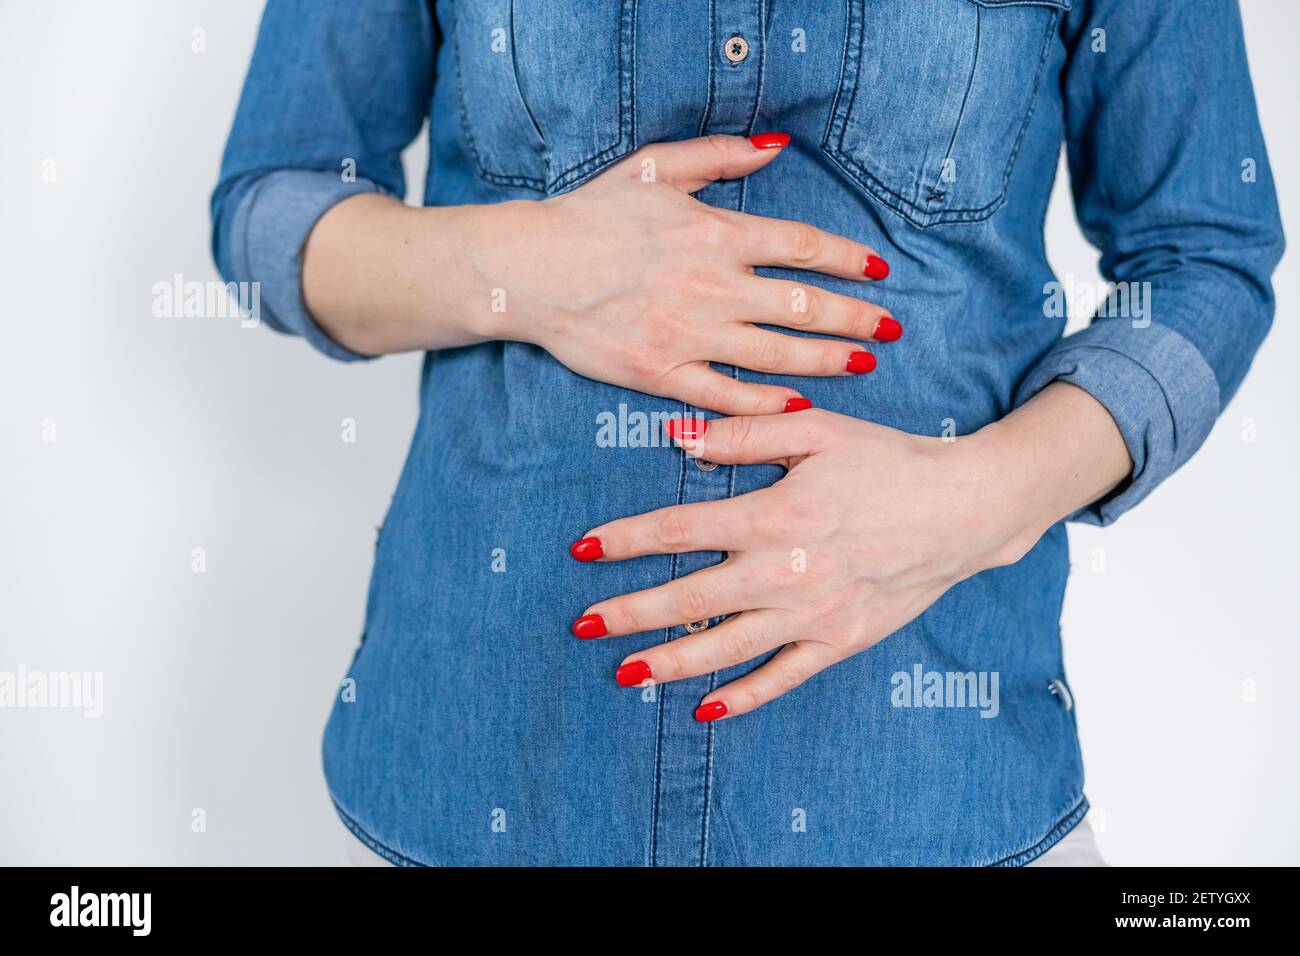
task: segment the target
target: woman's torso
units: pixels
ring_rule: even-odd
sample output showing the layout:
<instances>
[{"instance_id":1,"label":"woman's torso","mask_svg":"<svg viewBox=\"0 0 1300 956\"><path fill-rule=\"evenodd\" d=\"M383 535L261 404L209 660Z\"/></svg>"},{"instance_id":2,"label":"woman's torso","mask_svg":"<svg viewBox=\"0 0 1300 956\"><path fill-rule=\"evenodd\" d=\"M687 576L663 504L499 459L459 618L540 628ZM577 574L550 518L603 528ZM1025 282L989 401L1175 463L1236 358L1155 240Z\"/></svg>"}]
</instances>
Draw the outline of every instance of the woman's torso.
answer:
<instances>
[{"instance_id":1,"label":"woman's torso","mask_svg":"<svg viewBox=\"0 0 1300 956\"><path fill-rule=\"evenodd\" d=\"M718 553L647 557L617 564L577 565L566 546L601 522L671 504L739 495L779 479L775 466L704 467L664 444L654 418L693 410L576 376L535 346L496 342L427 357L416 436L378 545L363 643L348 671L354 692L336 702L324 745L331 794L350 825L401 858L432 864L981 864L1028 861L1062 836L1086 811L1075 725L1061 660L1058 620L1068 561L1063 527L1055 527L1021 563L964 581L908 627L756 712L712 725L691 719L697 702L729 672L639 691L616 687L612 672L629 652L683 631L584 643L570 637L569 623L597 600L663 583L720 560ZM908 328L870 376L793 381L818 406L916 433L960 437L1005 414L1023 372L1060 336L1063 319L1045 313L1042 223L1061 140L1061 21L1069 4L946 0L692 2L671 7L632 0L443 0L426 203L442 205L542 198L573 188L643 144L705 134L784 130L794 141L773 164L742 181L709 185L698 198L716 206L807 222L875 246L894 268L887 282L869 287L815 275L763 270L883 304Z\"/></svg>"}]
</instances>

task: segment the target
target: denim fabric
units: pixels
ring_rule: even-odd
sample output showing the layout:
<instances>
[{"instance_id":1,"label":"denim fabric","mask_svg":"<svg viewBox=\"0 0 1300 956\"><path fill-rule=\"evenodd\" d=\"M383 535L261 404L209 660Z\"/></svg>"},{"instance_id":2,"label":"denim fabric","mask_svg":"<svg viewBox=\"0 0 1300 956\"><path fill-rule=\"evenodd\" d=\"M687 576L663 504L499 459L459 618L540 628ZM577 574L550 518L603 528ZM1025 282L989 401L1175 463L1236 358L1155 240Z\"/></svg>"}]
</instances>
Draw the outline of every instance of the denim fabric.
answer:
<instances>
[{"instance_id":1,"label":"denim fabric","mask_svg":"<svg viewBox=\"0 0 1300 956\"><path fill-rule=\"evenodd\" d=\"M888 281L870 286L785 270L761 270L877 301L908 329L867 377L792 380L735 370L738 378L792 383L821 407L920 434L969 434L1061 378L1092 392L1114 415L1136 463L1131 481L1080 519L1110 522L1193 454L1241 380L1272 319L1271 271L1283 248L1272 181L1255 113L1236 2L1093 0L698 0L668 5L629 0L389 0L361 3L270 0L213 201L215 258L227 278L261 282L265 318L337 358L357 357L328 340L303 309L297 257L315 219L355 189L404 194L399 153L429 117L430 168L423 195L430 206L543 198L574 188L641 145L703 134L785 130L794 141L775 162L744 180L707 186L698 198L719 207L803 221L875 246L893 267ZM387 860L431 864L1026 864L1066 834L1087 811L1071 693L1063 671L1058 619L1069 564L1064 524L1056 525L1020 563L967 579L901 631L754 713L707 725L691 719L701 697L754 665L646 690L617 688L612 671L630 650L683 632L584 643L569 637L569 623L592 602L678 578L721 559L711 552L579 566L565 549L591 526L663 505L739 496L779 479L775 466L700 467L673 448L598 441L601 417L697 411L576 376L535 346L498 342L426 355L418 427L378 545L363 638L325 734L328 787L346 825ZM1144 316L1105 313L1086 330L1062 339L1064 317L1044 307L1053 275L1045 259L1042 222L1064 140L1080 219L1110 281L1150 285ZM897 692L914 675L998 677L997 715L947 695ZM730 36L746 38L749 56L733 64L722 53ZM347 159L356 161L357 182L342 182Z\"/></svg>"}]
</instances>

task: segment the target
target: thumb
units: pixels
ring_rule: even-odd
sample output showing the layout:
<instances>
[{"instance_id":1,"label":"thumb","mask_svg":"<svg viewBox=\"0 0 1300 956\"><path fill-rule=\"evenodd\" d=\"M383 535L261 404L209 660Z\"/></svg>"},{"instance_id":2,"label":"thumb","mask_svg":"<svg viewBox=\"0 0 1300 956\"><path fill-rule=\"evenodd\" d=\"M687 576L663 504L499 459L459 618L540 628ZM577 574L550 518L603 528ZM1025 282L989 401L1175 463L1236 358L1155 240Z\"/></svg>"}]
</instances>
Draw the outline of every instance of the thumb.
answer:
<instances>
[{"instance_id":1,"label":"thumb","mask_svg":"<svg viewBox=\"0 0 1300 956\"><path fill-rule=\"evenodd\" d=\"M684 192L692 193L715 181L741 178L759 169L774 159L790 141L789 134L770 132L747 136L715 135L652 145L639 150L631 159L641 164L643 177L647 172L658 180L667 182Z\"/></svg>"}]
</instances>

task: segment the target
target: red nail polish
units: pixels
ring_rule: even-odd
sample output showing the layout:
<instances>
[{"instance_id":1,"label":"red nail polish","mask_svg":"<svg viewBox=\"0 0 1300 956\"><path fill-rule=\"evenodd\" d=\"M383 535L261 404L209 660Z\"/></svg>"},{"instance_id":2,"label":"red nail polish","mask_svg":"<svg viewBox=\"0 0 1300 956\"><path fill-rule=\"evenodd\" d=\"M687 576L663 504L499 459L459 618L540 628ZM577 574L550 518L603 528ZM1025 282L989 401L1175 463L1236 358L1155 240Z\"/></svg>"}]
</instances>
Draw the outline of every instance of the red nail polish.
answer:
<instances>
[{"instance_id":1,"label":"red nail polish","mask_svg":"<svg viewBox=\"0 0 1300 956\"><path fill-rule=\"evenodd\" d=\"M570 548L571 556L578 561L587 562L598 560L604 555L602 543L600 537L588 537L573 543Z\"/></svg>"},{"instance_id":2,"label":"red nail polish","mask_svg":"<svg viewBox=\"0 0 1300 956\"><path fill-rule=\"evenodd\" d=\"M787 401L782 412L787 413L797 412L811 408L813 404L809 399L800 397L798 398L792 398Z\"/></svg>"},{"instance_id":3,"label":"red nail polish","mask_svg":"<svg viewBox=\"0 0 1300 956\"><path fill-rule=\"evenodd\" d=\"M637 660L623 665L617 669L615 677L618 684L624 687L635 687L641 685L645 680L650 679L652 675L650 666L646 662Z\"/></svg>"},{"instance_id":4,"label":"red nail polish","mask_svg":"<svg viewBox=\"0 0 1300 956\"><path fill-rule=\"evenodd\" d=\"M862 351L851 353L846 363L846 371L855 374L864 374L872 371L877 367L877 362L873 354L869 352Z\"/></svg>"},{"instance_id":5,"label":"red nail polish","mask_svg":"<svg viewBox=\"0 0 1300 956\"><path fill-rule=\"evenodd\" d=\"M781 149L788 145L791 139L789 134L778 132L764 132L754 134L749 137L751 144L757 149Z\"/></svg>"},{"instance_id":6,"label":"red nail polish","mask_svg":"<svg viewBox=\"0 0 1300 956\"><path fill-rule=\"evenodd\" d=\"M670 419L665 423L665 427L670 437L674 439L682 439L693 440L701 437L706 433L708 425L707 420L690 418Z\"/></svg>"},{"instance_id":7,"label":"red nail polish","mask_svg":"<svg viewBox=\"0 0 1300 956\"><path fill-rule=\"evenodd\" d=\"M726 715L727 711L727 707L725 703L721 701L713 701L699 706L695 712L695 719L700 722L709 722L720 718Z\"/></svg>"},{"instance_id":8,"label":"red nail polish","mask_svg":"<svg viewBox=\"0 0 1300 956\"><path fill-rule=\"evenodd\" d=\"M902 336L903 328L895 319L885 316L880 319L876 327L873 338L880 342L891 342L896 341Z\"/></svg>"},{"instance_id":9,"label":"red nail polish","mask_svg":"<svg viewBox=\"0 0 1300 956\"><path fill-rule=\"evenodd\" d=\"M602 616L597 614L582 616L574 622L572 628L575 636L582 639L593 639L605 636L607 632L607 628Z\"/></svg>"},{"instance_id":10,"label":"red nail polish","mask_svg":"<svg viewBox=\"0 0 1300 956\"><path fill-rule=\"evenodd\" d=\"M864 270L864 275L873 280L882 280L888 276L890 271L888 263L880 257L873 255L868 255L866 259Z\"/></svg>"}]
</instances>

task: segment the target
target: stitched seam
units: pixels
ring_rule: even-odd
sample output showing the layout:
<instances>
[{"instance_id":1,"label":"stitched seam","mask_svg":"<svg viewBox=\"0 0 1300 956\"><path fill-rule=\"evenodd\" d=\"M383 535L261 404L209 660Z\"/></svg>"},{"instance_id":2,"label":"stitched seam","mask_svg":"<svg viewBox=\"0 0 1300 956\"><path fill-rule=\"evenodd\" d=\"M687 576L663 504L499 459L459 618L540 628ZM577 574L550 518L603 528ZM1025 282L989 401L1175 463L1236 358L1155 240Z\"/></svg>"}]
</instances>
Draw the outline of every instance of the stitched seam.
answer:
<instances>
[{"instance_id":1,"label":"stitched seam","mask_svg":"<svg viewBox=\"0 0 1300 956\"><path fill-rule=\"evenodd\" d=\"M1054 825L1045 837L1025 850L1018 852L988 865L992 867L1010 867L1023 866L1040 856L1066 836L1082 819L1091 808L1085 796L1081 795L1072 809Z\"/></svg>"},{"instance_id":2,"label":"stitched seam","mask_svg":"<svg viewBox=\"0 0 1300 956\"><path fill-rule=\"evenodd\" d=\"M945 151L944 157L940 164L940 170L936 177L936 186L942 181L943 161L951 158L952 150L956 142L965 114L970 95L978 68L981 42L982 38L982 8L976 7L976 47L971 69L966 88L964 92L957 119ZM925 183L921 182L921 188L925 189ZM933 200L933 190L931 190L931 203Z\"/></svg>"},{"instance_id":3,"label":"stitched seam","mask_svg":"<svg viewBox=\"0 0 1300 956\"><path fill-rule=\"evenodd\" d=\"M653 780L651 806L651 825L649 855L649 864L652 868L657 865L657 842L662 770L662 739L664 704L664 685L656 685L656 724ZM675 554L670 562L670 580L673 580L676 562Z\"/></svg>"},{"instance_id":4,"label":"stitched seam","mask_svg":"<svg viewBox=\"0 0 1300 956\"><path fill-rule=\"evenodd\" d=\"M861 75L862 65L865 58L866 30L866 19L865 0L860 0L855 9L856 14L849 27L856 36L856 47L854 51L853 72L853 89L848 102L843 111L839 127L839 138L837 148L842 149L847 130L847 125L855 107L857 94L861 86Z\"/></svg>"},{"instance_id":5,"label":"stitched seam","mask_svg":"<svg viewBox=\"0 0 1300 956\"><path fill-rule=\"evenodd\" d=\"M636 59L635 54L637 39L636 29L638 18L637 0L630 0L630 8L625 8L628 18L628 23L626 29L629 35L629 60L627 84L628 106L629 117L627 134L630 139L630 148L634 150L636 146L636 132L637 126L636 119L637 109L636 86Z\"/></svg>"},{"instance_id":6,"label":"stitched seam","mask_svg":"<svg viewBox=\"0 0 1300 956\"><path fill-rule=\"evenodd\" d=\"M515 0L511 0L509 10L510 37L511 51L511 74L513 78L517 95L526 115L545 151L546 145L545 137L533 114L532 110L525 97L519 80L518 59L516 55Z\"/></svg>"},{"instance_id":7,"label":"stitched seam","mask_svg":"<svg viewBox=\"0 0 1300 956\"><path fill-rule=\"evenodd\" d=\"M715 65L713 52L716 48L717 39L716 32L716 7L715 0L710 0L709 7L709 54L706 59L708 64L708 77L706 99L706 103L700 119L697 136L704 136L709 123L709 117L715 100Z\"/></svg>"},{"instance_id":8,"label":"stitched seam","mask_svg":"<svg viewBox=\"0 0 1300 956\"><path fill-rule=\"evenodd\" d=\"M706 759L703 786L703 803L701 831L700 867L708 867L708 855L711 791L716 723L711 721L706 728ZM752 134L761 96L766 56L767 32L766 10L763 0L757 0L758 8L760 53L759 65L759 81L756 87L748 127ZM735 498L736 466L729 467L727 499ZM746 204L748 177L742 178L737 212L743 212ZM707 695L717 688L717 671L710 672ZM731 378L739 381L739 368L731 365Z\"/></svg>"},{"instance_id":9,"label":"stitched seam","mask_svg":"<svg viewBox=\"0 0 1300 956\"><path fill-rule=\"evenodd\" d=\"M552 195L580 184L600 170L603 166L633 151L633 125L629 118L635 115L635 53L629 54L627 64L624 63L624 48L635 51L636 0L623 0L618 44L619 106L619 135L615 143L599 152L594 156L577 162L552 178L545 191Z\"/></svg>"},{"instance_id":10,"label":"stitched seam","mask_svg":"<svg viewBox=\"0 0 1300 956\"><path fill-rule=\"evenodd\" d=\"M860 59L863 38L861 30L856 31L858 50L854 57L854 63L852 77L853 90L850 94L849 107L842 111L840 105L841 95L848 81L849 59L855 36L852 0L845 0L845 11L846 35L841 60L840 80L837 87L826 129L823 135L822 148L829 152L832 148L830 143L837 127L839 128L839 142L836 147L841 147L847 118L847 113L856 94L858 79L858 63Z\"/></svg>"},{"instance_id":11,"label":"stitched seam","mask_svg":"<svg viewBox=\"0 0 1300 956\"><path fill-rule=\"evenodd\" d=\"M464 85L459 48L460 44L459 18L452 25L454 36L451 46L456 70L458 108L464 137L474 162L475 168L481 178L498 185L521 186L540 192L544 192L543 180L530 177L489 172L485 167L470 128L468 110L464 94ZM515 55L512 46L511 55Z\"/></svg>"},{"instance_id":12,"label":"stitched seam","mask_svg":"<svg viewBox=\"0 0 1300 956\"><path fill-rule=\"evenodd\" d=\"M706 761L704 781L700 863L701 868L708 866L708 855L712 774L714 757L715 728L716 720L708 724L706 736ZM710 673L708 693L712 693L717 687L717 672Z\"/></svg>"},{"instance_id":13,"label":"stitched seam","mask_svg":"<svg viewBox=\"0 0 1300 956\"><path fill-rule=\"evenodd\" d=\"M1071 9L1068 0L970 0L968 1L982 7L993 9L1016 6L1047 6L1063 11Z\"/></svg>"},{"instance_id":14,"label":"stitched seam","mask_svg":"<svg viewBox=\"0 0 1300 956\"><path fill-rule=\"evenodd\" d=\"M862 166L846 153L842 153L835 157L852 168L864 178L870 180L869 188L877 189L922 214L923 218L938 221L942 217L952 215L979 214L988 211L1001 204L1005 197L999 197L981 207L973 207L948 210L941 213L928 213L916 206L911 202L887 187L868 170Z\"/></svg>"},{"instance_id":15,"label":"stitched seam","mask_svg":"<svg viewBox=\"0 0 1300 956\"><path fill-rule=\"evenodd\" d=\"M1051 40L1060 20L1060 12L1053 15L1045 33L1039 61L1032 86L1033 95L1003 175L1002 188L1004 196L1009 179L1041 95L1041 87L1043 71L1051 48Z\"/></svg>"},{"instance_id":16,"label":"stitched seam","mask_svg":"<svg viewBox=\"0 0 1300 956\"><path fill-rule=\"evenodd\" d=\"M331 791L330 799L340 820L351 833L370 850L395 865L406 867L419 867L432 866L409 857L389 847L374 837L342 807Z\"/></svg>"},{"instance_id":17,"label":"stitched seam","mask_svg":"<svg viewBox=\"0 0 1300 956\"><path fill-rule=\"evenodd\" d=\"M707 727L706 746L706 760L704 784L700 866L704 867L708 866L708 853L711 813L712 775L714 766L716 722L710 722ZM735 498L737 466L733 465L729 467L727 499ZM707 695L717 689L718 683L717 671L710 672ZM732 377L739 377L734 369Z\"/></svg>"},{"instance_id":18,"label":"stitched seam","mask_svg":"<svg viewBox=\"0 0 1300 956\"><path fill-rule=\"evenodd\" d=\"M762 94L764 87L767 40L767 26L764 10L763 0L755 0L758 7L759 34L755 41L759 44L757 69L758 77L752 101L748 128L753 132L759 106L762 100ZM744 186L749 177L745 177L742 181L741 200L741 209L743 209Z\"/></svg>"},{"instance_id":19,"label":"stitched seam","mask_svg":"<svg viewBox=\"0 0 1300 956\"><path fill-rule=\"evenodd\" d=\"M596 172L607 162L611 162L632 151L630 145L624 142L625 137L620 134L620 141L591 158L571 167L551 182L549 191L553 193L580 184Z\"/></svg>"},{"instance_id":20,"label":"stitched seam","mask_svg":"<svg viewBox=\"0 0 1300 956\"><path fill-rule=\"evenodd\" d=\"M665 706L665 692L668 685L656 684L657 716L655 746L655 762L652 816L650 866L657 866L657 842L662 772L662 735ZM680 457L679 478L676 499L678 505L683 503L685 491L686 467L686 457L683 453ZM678 554L673 554L670 558L670 581L677 580ZM671 639L671 628L666 628L661 631L663 637L659 643L665 643ZM689 411L690 407L683 403L683 408Z\"/></svg>"}]
</instances>

